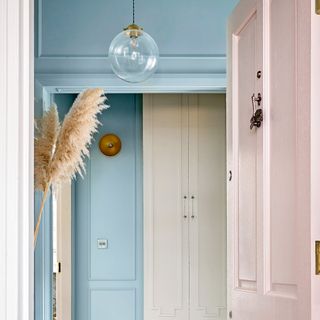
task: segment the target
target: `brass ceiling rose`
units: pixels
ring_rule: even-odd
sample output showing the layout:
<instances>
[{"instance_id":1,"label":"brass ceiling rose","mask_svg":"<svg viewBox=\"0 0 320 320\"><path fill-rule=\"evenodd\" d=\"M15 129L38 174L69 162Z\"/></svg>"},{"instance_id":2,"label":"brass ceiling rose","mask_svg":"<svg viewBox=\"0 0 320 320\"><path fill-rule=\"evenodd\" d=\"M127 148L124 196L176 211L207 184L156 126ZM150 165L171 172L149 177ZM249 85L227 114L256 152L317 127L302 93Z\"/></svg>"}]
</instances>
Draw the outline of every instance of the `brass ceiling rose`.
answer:
<instances>
[{"instance_id":1,"label":"brass ceiling rose","mask_svg":"<svg viewBox=\"0 0 320 320\"><path fill-rule=\"evenodd\" d=\"M142 35L142 32L143 28L135 24L131 24L125 28L124 27L124 31L126 31L126 34L131 38L137 38Z\"/></svg>"},{"instance_id":2,"label":"brass ceiling rose","mask_svg":"<svg viewBox=\"0 0 320 320\"><path fill-rule=\"evenodd\" d=\"M119 137L117 135L113 134L105 134L100 140L99 144L99 148L102 153L107 156L114 156L120 152L121 148L121 141Z\"/></svg>"}]
</instances>

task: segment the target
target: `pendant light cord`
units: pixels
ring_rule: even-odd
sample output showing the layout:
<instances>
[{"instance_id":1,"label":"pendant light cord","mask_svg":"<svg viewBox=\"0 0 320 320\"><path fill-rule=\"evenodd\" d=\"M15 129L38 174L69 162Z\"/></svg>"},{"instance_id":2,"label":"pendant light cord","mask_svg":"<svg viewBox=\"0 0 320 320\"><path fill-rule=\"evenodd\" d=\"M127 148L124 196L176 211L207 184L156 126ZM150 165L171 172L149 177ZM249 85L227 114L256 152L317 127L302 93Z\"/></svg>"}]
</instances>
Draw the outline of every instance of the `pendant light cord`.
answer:
<instances>
[{"instance_id":1,"label":"pendant light cord","mask_svg":"<svg viewBox=\"0 0 320 320\"><path fill-rule=\"evenodd\" d=\"M133 24L135 24L135 0L133 0L133 4L132 2L133 6L132 8L133 18Z\"/></svg>"}]
</instances>

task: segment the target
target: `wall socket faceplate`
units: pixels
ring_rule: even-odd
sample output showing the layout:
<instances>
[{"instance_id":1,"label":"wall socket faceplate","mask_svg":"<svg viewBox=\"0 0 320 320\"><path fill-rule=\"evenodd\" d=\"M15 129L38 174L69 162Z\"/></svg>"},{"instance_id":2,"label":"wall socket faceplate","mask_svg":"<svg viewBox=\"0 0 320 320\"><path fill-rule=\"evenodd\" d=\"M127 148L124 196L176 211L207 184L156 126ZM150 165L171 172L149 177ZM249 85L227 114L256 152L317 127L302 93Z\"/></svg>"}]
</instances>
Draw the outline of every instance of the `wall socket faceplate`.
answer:
<instances>
[{"instance_id":1,"label":"wall socket faceplate","mask_svg":"<svg viewBox=\"0 0 320 320\"><path fill-rule=\"evenodd\" d=\"M106 239L97 239L97 248L100 249L107 249L108 247L108 240Z\"/></svg>"}]
</instances>

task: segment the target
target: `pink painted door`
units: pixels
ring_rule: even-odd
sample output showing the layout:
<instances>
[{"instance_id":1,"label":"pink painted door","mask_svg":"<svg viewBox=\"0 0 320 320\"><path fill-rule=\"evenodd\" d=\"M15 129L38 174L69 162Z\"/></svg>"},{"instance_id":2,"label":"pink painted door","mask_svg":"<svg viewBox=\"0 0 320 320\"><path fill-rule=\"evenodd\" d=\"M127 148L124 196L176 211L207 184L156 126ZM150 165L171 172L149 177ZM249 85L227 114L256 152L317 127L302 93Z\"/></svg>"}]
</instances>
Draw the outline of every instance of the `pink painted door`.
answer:
<instances>
[{"instance_id":1,"label":"pink painted door","mask_svg":"<svg viewBox=\"0 0 320 320\"><path fill-rule=\"evenodd\" d=\"M306 116L305 109L300 103L300 87L302 83L299 66L303 59L299 52L299 22L298 15L300 2L296 0L241 0L231 17L229 23L229 77L227 122L228 140L228 168L229 172L228 199L228 255L229 292L228 297L229 317L238 320L307 320L316 319L311 317L311 275L314 270L311 258L313 252L310 230L309 186L310 180L309 170L308 135L301 120ZM258 117L258 109L262 109L263 119L260 126ZM256 122L249 123L255 112L257 116Z\"/></svg>"}]
</instances>

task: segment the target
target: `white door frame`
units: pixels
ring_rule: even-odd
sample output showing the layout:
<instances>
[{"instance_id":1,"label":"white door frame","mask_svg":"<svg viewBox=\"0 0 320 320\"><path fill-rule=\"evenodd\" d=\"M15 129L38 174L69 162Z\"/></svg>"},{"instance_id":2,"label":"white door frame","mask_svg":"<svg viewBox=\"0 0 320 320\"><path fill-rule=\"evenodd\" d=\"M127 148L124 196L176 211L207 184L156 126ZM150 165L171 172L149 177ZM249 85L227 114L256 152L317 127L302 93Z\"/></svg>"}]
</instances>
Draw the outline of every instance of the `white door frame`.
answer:
<instances>
[{"instance_id":1,"label":"white door frame","mask_svg":"<svg viewBox=\"0 0 320 320\"><path fill-rule=\"evenodd\" d=\"M319 40L320 34L320 15L315 15L315 1L311 1L311 63L310 78L306 80L311 82L311 112L310 116L311 128L311 158L311 228L311 246L313 247L316 240L320 240L320 199L319 195L320 185L320 107L320 92L319 88L320 80L320 44ZM314 269L315 263L315 255L312 253L311 264L312 268L311 305L311 309L312 319L320 319L320 301L319 297L320 287L320 276L315 275Z\"/></svg>"},{"instance_id":2,"label":"white door frame","mask_svg":"<svg viewBox=\"0 0 320 320\"><path fill-rule=\"evenodd\" d=\"M0 318L6 320L33 320L33 315L33 221L34 217L33 210L33 101L34 97L33 86L33 56L33 0L0 0L0 107L1 111L0 120L0 262Z\"/></svg>"},{"instance_id":3,"label":"white door frame","mask_svg":"<svg viewBox=\"0 0 320 320\"><path fill-rule=\"evenodd\" d=\"M56 307L57 319L70 320L72 319L72 187L70 183L64 183L57 187L56 195L57 213L57 261L53 261L60 263L61 270L56 273Z\"/></svg>"}]
</instances>

